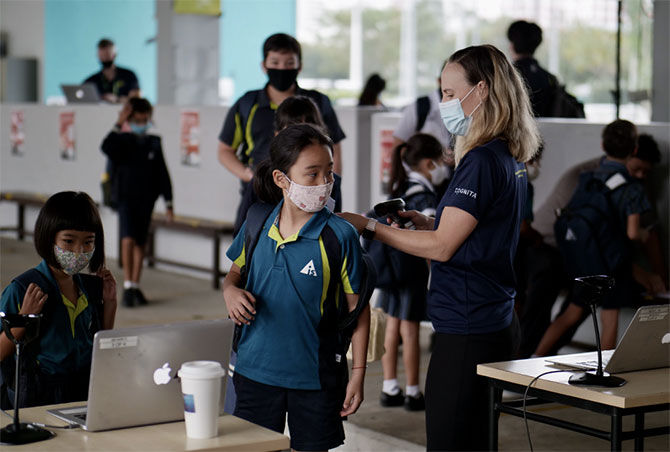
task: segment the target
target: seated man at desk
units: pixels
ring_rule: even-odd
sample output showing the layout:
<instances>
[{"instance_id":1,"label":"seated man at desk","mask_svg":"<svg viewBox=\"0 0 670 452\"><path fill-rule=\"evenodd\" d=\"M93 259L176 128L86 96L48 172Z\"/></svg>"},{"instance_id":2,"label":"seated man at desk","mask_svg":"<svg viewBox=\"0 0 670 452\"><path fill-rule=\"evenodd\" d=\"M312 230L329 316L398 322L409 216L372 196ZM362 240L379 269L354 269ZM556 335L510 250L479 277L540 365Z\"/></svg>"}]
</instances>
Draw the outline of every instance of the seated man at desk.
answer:
<instances>
[{"instance_id":1,"label":"seated man at desk","mask_svg":"<svg viewBox=\"0 0 670 452\"><path fill-rule=\"evenodd\" d=\"M83 83L91 83L95 85L100 96L104 100L111 103L123 103L128 98L140 96L140 89L138 79L133 71L115 65L115 59L117 54L114 42L106 38L102 38L97 45L97 50L98 58L102 66L100 71L88 77Z\"/></svg>"}]
</instances>

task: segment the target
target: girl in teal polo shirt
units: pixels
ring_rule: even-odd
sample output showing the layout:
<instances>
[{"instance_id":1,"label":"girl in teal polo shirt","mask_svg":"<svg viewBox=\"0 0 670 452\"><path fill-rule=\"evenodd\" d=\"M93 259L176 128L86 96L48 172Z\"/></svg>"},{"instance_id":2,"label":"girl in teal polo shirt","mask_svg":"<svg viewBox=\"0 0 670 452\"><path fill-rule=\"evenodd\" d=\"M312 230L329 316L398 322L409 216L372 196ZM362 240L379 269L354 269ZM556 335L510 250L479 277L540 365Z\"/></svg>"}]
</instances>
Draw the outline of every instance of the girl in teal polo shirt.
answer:
<instances>
[{"instance_id":1,"label":"girl in teal polo shirt","mask_svg":"<svg viewBox=\"0 0 670 452\"><path fill-rule=\"evenodd\" d=\"M345 390L341 390L332 373L345 356L324 356L320 349L328 338L323 337L324 305L330 284L341 286L339 302L346 302L352 311L357 304L360 282L361 252L358 234L350 224L330 212L325 206L333 186L332 141L312 125L300 124L283 129L271 142L269 159L259 166L255 180L257 194L262 201L276 206L265 222L250 262L246 262L245 245L245 222L227 253L233 264L224 282L223 294L230 317L239 325L244 325L238 347L234 381L237 399L234 415L283 433L287 413L292 450L326 450L342 445L344 438L342 417L355 413L363 399L363 385L369 328L369 306L362 311L352 338L353 360L351 376ZM321 232L327 227L334 233L340 245L342 268L330 268ZM240 273L243 267L248 277L245 287Z\"/></svg>"},{"instance_id":2,"label":"girl in teal polo shirt","mask_svg":"<svg viewBox=\"0 0 670 452\"><path fill-rule=\"evenodd\" d=\"M19 407L87 400L93 338L96 330L113 328L116 306L116 284L111 272L104 267L104 239L102 223L94 202L86 193L68 191L58 193L50 197L40 211L35 225L34 240L37 253L44 259L39 265L17 277L3 290L0 302L0 311L7 313L41 314L39 337L23 348ZM14 346L4 331L0 335L0 357L2 372L3 404L14 403ZM23 328L12 328L12 333L17 339L24 335ZM88 266L96 275L80 274Z\"/></svg>"}]
</instances>

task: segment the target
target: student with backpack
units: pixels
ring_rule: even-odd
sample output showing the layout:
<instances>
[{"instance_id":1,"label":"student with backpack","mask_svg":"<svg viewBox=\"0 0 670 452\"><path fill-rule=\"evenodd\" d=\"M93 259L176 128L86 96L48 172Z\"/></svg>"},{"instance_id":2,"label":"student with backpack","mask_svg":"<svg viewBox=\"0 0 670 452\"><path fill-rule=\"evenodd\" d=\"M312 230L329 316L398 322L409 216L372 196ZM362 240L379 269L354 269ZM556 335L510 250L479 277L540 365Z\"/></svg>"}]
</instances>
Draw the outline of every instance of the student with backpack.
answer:
<instances>
[{"instance_id":1,"label":"student with backpack","mask_svg":"<svg viewBox=\"0 0 670 452\"><path fill-rule=\"evenodd\" d=\"M390 267L391 281L383 282L377 281L380 292L377 304L388 314L386 326L382 364L384 377L380 403L387 407L403 405L409 411L424 410L424 398L419 387L419 322L426 318L426 303L429 268L425 259L400 252L377 241L370 241L366 244L380 276L379 267ZM449 172L441 143L431 135L419 133L414 135L406 142L396 147L393 154L390 184L392 188L390 198L403 198L407 210L415 210L434 218L438 200L436 189L446 178ZM398 386L397 375L398 345L402 336L403 358L406 377L405 394Z\"/></svg>"},{"instance_id":2,"label":"student with backpack","mask_svg":"<svg viewBox=\"0 0 670 452\"><path fill-rule=\"evenodd\" d=\"M326 450L342 445L344 438L342 417L355 413L362 401L370 316L368 303L361 304L360 295L364 266L357 232L347 222L331 213L325 206L333 185L332 141L312 125L298 124L280 131L270 144L270 157L257 168L255 188L260 200L274 207L258 221L255 204L250 210L245 223L226 254L234 262L224 281L223 295L229 315L242 330L236 341L237 361L233 378L237 397L235 415L278 432L283 432L287 413L292 450ZM350 337L339 328L342 317L338 311L352 314ZM347 384L347 359L348 336L354 352L350 378ZM253 235L246 230L255 229L262 225Z\"/></svg>"},{"instance_id":3,"label":"student with backpack","mask_svg":"<svg viewBox=\"0 0 670 452\"><path fill-rule=\"evenodd\" d=\"M218 156L220 163L241 181L241 191L242 201L238 207L236 225L240 225L246 217L246 210L250 204L244 201L253 186L252 179L259 164L268 156L270 143L273 137L273 124L275 112L284 100L295 95L304 95L314 99L328 128L328 135L333 141L334 173L341 174L341 142L345 137L329 98L316 90L306 90L299 87L297 77L302 68L302 53L300 43L292 36L282 33L270 35L264 42L262 68L268 77L268 83L261 89L249 91L236 101L227 114L219 137Z\"/></svg>"},{"instance_id":4,"label":"student with backpack","mask_svg":"<svg viewBox=\"0 0 670 452\"><path fill-rule=\"evenodd\" d=\"M39 265L16 277L3 291L0 301L0 311L10 314L42 314L38 337L23 348L21 360L19 406L24 407L87 400L92 353L93 336L99 330L113 328L117 303L116 296L116 283L110 271L105 268L104 241L103 227L95 203L86 193L67 191L52 195L40 211L35 226L34 241L37 252L43 260ZM15 346L3 331L0 335L0 357L2 373L4 409L7 399L13 404L15 367L14 356ZM24 336L24 328L12 328L12 334L19 339ZM95 275L81 273L87 266Z\"/></svg>"},{"instance_id":5,"label":"student with backpack","mask_svg":"<svg viewBox=\"0 0 670 452\"><path fill-rule=\"evenodd\" d=\"M603 351L616 347L619 308L631 303L635 296L631 250L632 241L646 242L646 231L640 227L640 215L651 208L641 184L628 173L626 163L637 147L637 128L627 120L616 120L605 127L602 134L602 146L606 155L595 171L582 173L577 187L569 203L561 212L554 226L556 240L570 278L598 274L608 274L616 279L616 287L605 296L600 317L602 322L601 341ZM587 307L578 297L573 296L567 308L548 328L537 347L534 355L545 356L564 333L580 322Z\"/></svg>"},{"instance_id":6,"label":"student with backpack","mask_svg":"<svg viewBox=\"0 0 670 452\"><path fill-rule=\"evenodd\" d=\"M159 136L147 133L150 127L153 108L147 99L140 98L131 98L124 106L115 125L102 142L101 149L115 167L112 185L113 196L119 215L119 234L121 241L121 259L124 275L122 304L127 307L148 304L139 286L144 257L145 247L155 203L160 194L165 201L167 218L173 220L172 187ZM121 129L127 120L132 132L122 132Z\"/></svg>"}]
</instances>

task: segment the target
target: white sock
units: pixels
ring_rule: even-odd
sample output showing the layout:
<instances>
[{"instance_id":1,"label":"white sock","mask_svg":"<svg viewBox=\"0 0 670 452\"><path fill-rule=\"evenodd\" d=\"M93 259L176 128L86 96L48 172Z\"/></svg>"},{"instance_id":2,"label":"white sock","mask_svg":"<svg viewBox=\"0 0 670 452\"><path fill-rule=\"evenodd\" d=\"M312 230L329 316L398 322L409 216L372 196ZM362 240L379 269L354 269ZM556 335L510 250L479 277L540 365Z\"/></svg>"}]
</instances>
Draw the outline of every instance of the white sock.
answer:
<instances>
[{"instance_id":1,"label":"white sock","mask_svg":"<svg viewBox=\"0 0 670 452\"><path fill-rule=\"evenodd\" d=\"M406 386L406 393L405 391L406 396L414 397L415 398L419 396L420 392L419 385L415 385L409 386L410 385Z\"/></svg>"},{"instance_id":2,"label":"white sock","mask_svg":"<svg viewBox=\"0 0 670 452\"><path fill-rule=\"evenodd\" d=\"M125 280L124 281L123 285L124 289L129 289L133 288L133 283L131 281Z\"/></svg>"},{"instance_id":3,"label":"white sock","mask_svg":"<svg viewBox=\"0 0 670 452\"><path fill-rule=\"evenodd\" d=\"M400 389L397 382L397 379L392 379L386 380L387 379L383 380L383 392L387 394L392 396L398 394L400 391Z\"/></svg>"},{"instance_id":4,"label":"white sock","mask_svg":"<svg viewBox=\"0 0 670 452\"><path fill-rule=\"evenodd\" d=\"M139 289L139 283L137 282L131 281L131 287L134 289Z\"/></svg>"}]
</instances>

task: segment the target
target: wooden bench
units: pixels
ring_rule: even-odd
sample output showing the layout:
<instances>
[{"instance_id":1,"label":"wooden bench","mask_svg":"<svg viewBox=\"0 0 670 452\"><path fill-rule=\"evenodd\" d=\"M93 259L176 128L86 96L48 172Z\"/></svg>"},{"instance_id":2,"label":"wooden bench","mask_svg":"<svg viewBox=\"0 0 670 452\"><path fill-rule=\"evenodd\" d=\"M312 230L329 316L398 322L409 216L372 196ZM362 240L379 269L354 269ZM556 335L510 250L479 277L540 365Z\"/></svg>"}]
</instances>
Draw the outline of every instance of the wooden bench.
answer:
<instances>
[{"instance_id":1,"label":"wooden bench","mask_svg":"<svg viewBox=\"0 0 670 452\"><path fill-rule=\"evenodd\" d=\"M26 231L25 228L25 210L27 206L41 208L46 202L49 196L44 194L19 191L14 192L0 192L0 201L12 202L17 204L17 219L16 226L4 226L0 227L0 231L16 231L19 240L23 240L26 235L32 235L32 232Z\"/></svg>"},{"instance_id":2,"label":"wooden bench","mask_svg":"<svg viewBox=\"0 0 670 452\"><path fill-rule=\"evenodd\" d=\"M212 287L217 290L220 286L220 279L227 273L220 270L220 245L222 236L232 236L234 223L176 215L172 222L168 221L167 216L161 213L154 213L147 240L147 245L146 256L149 267L154 267L156 262L190 269L200 271L211 272L212 278ZM212 266L208 267L199 266L158 257L155 252L155 234L158 229L162 229L185 232L196 235L199 235L211 238L213 243Z\"/></svg>"}]
</instances>

